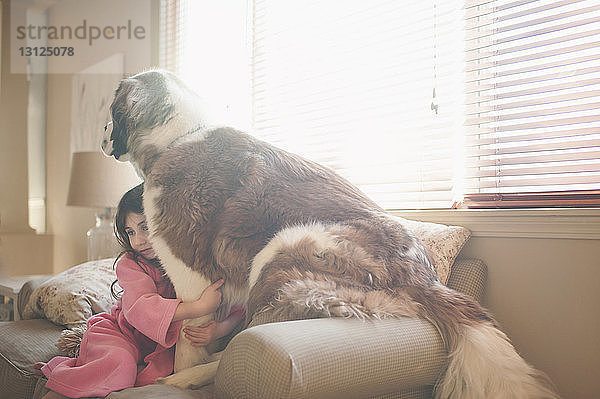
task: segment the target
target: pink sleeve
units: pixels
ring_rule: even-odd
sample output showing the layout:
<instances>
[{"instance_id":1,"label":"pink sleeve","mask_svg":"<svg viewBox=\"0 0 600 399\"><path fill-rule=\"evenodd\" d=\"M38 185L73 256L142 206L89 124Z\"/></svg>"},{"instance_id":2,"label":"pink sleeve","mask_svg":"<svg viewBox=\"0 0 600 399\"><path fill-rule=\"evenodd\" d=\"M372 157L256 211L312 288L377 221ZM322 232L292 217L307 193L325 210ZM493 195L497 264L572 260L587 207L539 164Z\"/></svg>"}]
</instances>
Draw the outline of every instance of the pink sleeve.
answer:
<instances>
[{"instance_id":1,"label":"pink sleeve","mask_svg":"<svg viewBox=\"0 0 600 399\"><path fill-rule=\"evenodd\" d=\"M175 344L183 321L173 322L174 313L181 300L164 298L159 294L154 280L130 256L125 256L117 263L116 272L119 284L123 290L121 301L124 316L133 327L152 340L165 347L169 347Z\"/></svg>"}]
</instances>

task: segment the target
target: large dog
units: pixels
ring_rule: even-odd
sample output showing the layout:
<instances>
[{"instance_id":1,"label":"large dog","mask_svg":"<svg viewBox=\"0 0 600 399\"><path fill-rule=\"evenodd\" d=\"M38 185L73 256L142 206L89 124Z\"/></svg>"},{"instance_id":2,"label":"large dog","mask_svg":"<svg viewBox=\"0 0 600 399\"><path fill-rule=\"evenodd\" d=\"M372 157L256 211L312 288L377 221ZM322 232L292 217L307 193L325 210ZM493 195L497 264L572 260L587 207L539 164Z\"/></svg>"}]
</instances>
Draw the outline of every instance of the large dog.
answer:
<instances>
[{"instance_id":1,"label":"large dog","mask_svg":"<svg viewBox=\"0 0 600 399\"><path fill-rule=\"evenodd\" d=\"M203 116L200 99L174 75L163 71L153 70L122 80L111 105L112 125L108 126L103 143L104 152L122 161L130 160L145 180L144 205L154 247L179 296L184 300L196 300L211 281L224 277L223 298L218 317L225 315L232 306L245 305L248 321L259 312L275 312L279 319L330 317L388 318L402 316L420 317L433 323L440 332L449 352L449 365L435 392L438 398L556 398L543 375L527 364L516 352L489 313L469 297L447 288L439 282L421 243L359 190L329 169L277 148L232 128L210 128ZM187 386L203 383L215 373L216 362L187 369L195 364L214 361L218 358L203 348L192 348L184 338L177 342L175 374L166 378L165 383Z\"/></svg>"}]
</instances>

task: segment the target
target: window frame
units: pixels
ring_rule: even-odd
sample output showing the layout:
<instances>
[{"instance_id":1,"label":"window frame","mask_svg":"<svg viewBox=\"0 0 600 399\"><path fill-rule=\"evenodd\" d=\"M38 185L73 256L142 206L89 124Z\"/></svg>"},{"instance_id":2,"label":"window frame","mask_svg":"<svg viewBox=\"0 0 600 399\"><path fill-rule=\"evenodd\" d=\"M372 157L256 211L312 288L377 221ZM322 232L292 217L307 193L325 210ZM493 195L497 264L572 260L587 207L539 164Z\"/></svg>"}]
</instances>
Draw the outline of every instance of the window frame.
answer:
<instances>
[{"instance_id":1,"label":"window frame","mask_svg":"<svg viewBox=\"0 0 600 399\"><path fill-rule=\"evenodd\" d=\"M528 209L466 209L389 211L391 214L413 220L451 225L459 225L470 229L472 238L512 238L600 240L600 208L559 208L530 208Z\"/></svg>"}]
</instances>

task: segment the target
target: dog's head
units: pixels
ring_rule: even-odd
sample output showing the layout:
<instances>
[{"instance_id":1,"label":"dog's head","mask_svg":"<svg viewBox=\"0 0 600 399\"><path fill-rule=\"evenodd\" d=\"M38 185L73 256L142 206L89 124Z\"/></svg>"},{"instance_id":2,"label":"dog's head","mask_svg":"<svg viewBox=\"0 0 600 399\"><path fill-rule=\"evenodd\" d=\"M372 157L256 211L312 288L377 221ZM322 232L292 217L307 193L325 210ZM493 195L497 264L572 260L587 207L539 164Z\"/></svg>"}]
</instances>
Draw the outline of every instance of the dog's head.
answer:
<instances>
[{"instance_id":1,"label":"dog's head","mask_svg":"<svg viewBox=\"0 0 600 399\"><path fill-rule=\"evenodd\" d=\"M130 161L135 164L141 161L135 157L145 151L143 147L151 145L154 149L159 151L165 148L179 137L185 134L187 129L200 123L201 118L197 108L198 99L174 74L160 70L150 70L122 80L117 88L111 107L112 120L105 128L102 145L102 149L106 155L112 156L121 161Z\"/></svg>"}]
</instances>

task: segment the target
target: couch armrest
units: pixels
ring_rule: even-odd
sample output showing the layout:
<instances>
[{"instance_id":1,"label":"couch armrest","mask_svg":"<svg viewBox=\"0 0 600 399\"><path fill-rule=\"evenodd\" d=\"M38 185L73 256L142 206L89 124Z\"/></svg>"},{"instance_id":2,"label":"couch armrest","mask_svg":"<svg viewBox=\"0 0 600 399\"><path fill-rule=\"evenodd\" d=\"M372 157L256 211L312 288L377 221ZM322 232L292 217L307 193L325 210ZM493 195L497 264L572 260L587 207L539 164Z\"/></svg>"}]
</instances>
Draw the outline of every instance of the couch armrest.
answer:
<instances>
[{"instance_id":1,"label":"couch armrest","mask_svg":"<svg viewBox=\"0 0 600 399\"><path fill-rule=\"evenodd\" d=\"M43 319L23 320L5 322L0 322L0 398L27 399L33 396L39 378L34 375L33 365L37 362L46 362L59 354L55 344L60 336L63 328Z\"/></svg>"},{"instance_id":2,"label":"couch armrest","mask_svg":"<svg viewBox=\"0 0 600 399\"><path fill-rule=\"evenodd\" d=\"M474 258L465 258L463 259L457 259L453 264L451 273L448 280L447 286L457 291L471 296L481 304L485 290L487 278L487 266L482 260Z\"/></svg>"},{"instance_id":3,"label":"couch armrest","mask_svg":"<svg viewBox=\"0 0 600 399\"><path fill-rule=\"evenodd\" d=\"M447 354L439 334L429 322L414 318L368 321L335 318L292 321L259 325L241 332L230 342L223 354L215 380L215 388L218 397L227 398L362 398L400 391L420 386L433 385L446 366Z\"/></svg>"},{"instance_id":4,"label":"couch armrest","mask_svg":"<svg viewBox=\"0 0 600 399\"><path fill-rule=\"evenodd\" d=\"M33 278L24 284L21 289L18 295L17 300L17 306L19 315L23 316L23 311L29 300L31 293L39 286L53 276L48 275L46 276L42 276Z\"/></svg>"}]
</instances>

